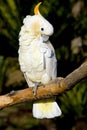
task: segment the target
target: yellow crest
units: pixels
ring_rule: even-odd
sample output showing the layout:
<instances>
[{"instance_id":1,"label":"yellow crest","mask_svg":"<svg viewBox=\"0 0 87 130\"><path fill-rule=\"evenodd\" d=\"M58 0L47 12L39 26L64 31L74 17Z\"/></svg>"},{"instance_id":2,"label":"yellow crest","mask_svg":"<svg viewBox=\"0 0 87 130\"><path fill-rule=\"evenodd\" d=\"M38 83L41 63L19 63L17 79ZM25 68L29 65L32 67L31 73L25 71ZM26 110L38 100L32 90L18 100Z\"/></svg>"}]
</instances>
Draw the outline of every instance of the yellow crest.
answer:
<instances>
[{"instance_id":1,"label":"yellow crest","mask_svg":"<svg viewBox=\"0 0 87 130\"><path fill-rule=\"evenodd\" d=\"M40 6L42 2L40 2L35 6L34 10L34 14L37 15L39 14L39 6Z\"/></svg>"}]
</instances>

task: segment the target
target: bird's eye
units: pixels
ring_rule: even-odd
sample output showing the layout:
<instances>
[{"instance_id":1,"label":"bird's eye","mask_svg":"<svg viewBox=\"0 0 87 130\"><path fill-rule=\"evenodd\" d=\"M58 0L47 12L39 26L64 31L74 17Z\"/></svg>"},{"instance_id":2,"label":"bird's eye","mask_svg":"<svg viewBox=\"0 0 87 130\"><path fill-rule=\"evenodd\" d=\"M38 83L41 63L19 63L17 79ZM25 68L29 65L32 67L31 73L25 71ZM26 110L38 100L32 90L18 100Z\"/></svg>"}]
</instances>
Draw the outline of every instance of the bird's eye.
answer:
<instances>
[{"instance_id":1,"label":"bird's eye","mask_svg":"<svg viewBox=\"0 0 87 130\"><path fill-rule=\"evenodd\" d=\"M41 31L44 31L44 28L41 28Z\"/></svg>"}]
</instances>

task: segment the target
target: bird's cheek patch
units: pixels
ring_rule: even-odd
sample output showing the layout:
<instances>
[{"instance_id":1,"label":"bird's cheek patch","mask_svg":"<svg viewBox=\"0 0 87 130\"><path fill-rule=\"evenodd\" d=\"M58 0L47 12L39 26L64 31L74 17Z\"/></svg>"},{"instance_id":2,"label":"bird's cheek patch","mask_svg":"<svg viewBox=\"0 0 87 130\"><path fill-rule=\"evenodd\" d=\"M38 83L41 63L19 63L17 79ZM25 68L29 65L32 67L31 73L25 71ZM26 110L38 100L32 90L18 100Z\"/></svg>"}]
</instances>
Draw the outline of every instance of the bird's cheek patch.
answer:
<instances>
[{"instance_id":1,"label":"bird's cheek patch","mask_svg":"<svg viewBox=\"0 0 87 130\"><path fill-rule=\"evenodd\" d=\"M35 23L32 25L32 29L33 29L35 34L38 34L39 32L39 23L37 23L39 22Z\"/></svg>"}]
</instances>

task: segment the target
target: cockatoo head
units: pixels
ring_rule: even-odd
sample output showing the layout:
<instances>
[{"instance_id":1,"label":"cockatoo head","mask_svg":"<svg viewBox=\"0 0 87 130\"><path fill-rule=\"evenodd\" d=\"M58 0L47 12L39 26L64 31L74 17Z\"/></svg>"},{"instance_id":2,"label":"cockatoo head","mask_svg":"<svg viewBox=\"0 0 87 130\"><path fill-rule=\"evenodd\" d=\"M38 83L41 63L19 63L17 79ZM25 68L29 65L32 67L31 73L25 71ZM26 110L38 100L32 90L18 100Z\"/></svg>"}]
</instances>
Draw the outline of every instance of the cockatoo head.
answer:
<instances>
[{"instance_id":1,"label":"cockatoo head","mask_svg":"<svg viewBox=\"0 0 87 130\"><path fill-rule=\"evenodd\" d=\"M39 3L35 6L34 11L35 15L31 16L29 15L25 17L27 18L24 18L23 22L25 27L29 33L37 37L40 36L44 42L48 40L49 39L49 35L50 36L53 34L54 30L52 25L40 14L39 9L38 9L41 3L42 2Z\"/></svg>"}]
</instances>

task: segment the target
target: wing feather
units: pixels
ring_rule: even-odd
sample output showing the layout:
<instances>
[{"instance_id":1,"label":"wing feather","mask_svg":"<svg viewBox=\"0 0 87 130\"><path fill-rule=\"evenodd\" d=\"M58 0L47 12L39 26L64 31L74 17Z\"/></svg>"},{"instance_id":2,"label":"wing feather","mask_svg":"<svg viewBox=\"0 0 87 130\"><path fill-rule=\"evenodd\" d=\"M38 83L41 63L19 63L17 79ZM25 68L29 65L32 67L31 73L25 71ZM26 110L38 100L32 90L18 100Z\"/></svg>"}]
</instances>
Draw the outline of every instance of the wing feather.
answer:
<instances>
[{"instance_id":1,"label":"wing feather","mask_svg":"<svg viewBox=\"0 0 87 130\"><path fill-rule=\"evenodd\" d=\"M44 59L43 57L44 62L43 60L44 65L44 69L46 69L46 71L50 78L51 76L51 79L55 79L57 76L57 62L55 54L55 51L51 43L49 41L46 45L45 42L42 48L41 48L43 52L43 55Z\"/></svg>"}]
</instances>

